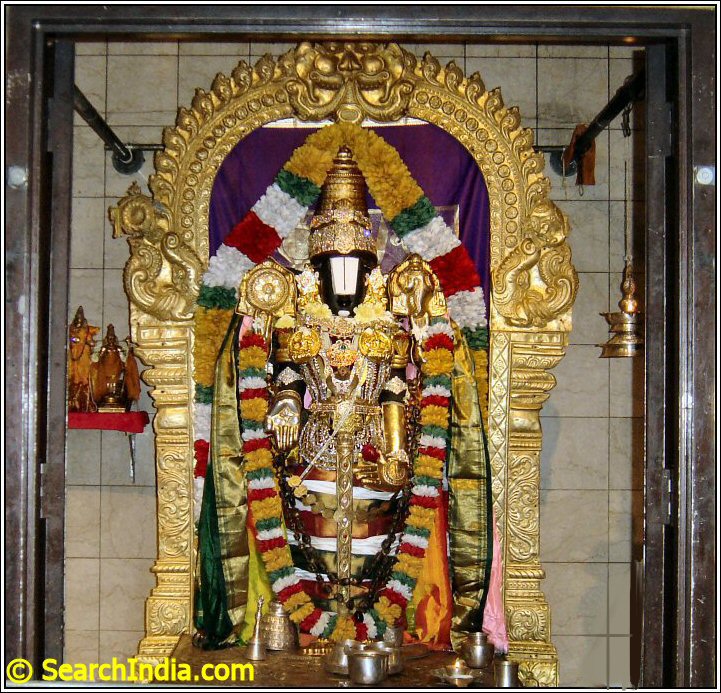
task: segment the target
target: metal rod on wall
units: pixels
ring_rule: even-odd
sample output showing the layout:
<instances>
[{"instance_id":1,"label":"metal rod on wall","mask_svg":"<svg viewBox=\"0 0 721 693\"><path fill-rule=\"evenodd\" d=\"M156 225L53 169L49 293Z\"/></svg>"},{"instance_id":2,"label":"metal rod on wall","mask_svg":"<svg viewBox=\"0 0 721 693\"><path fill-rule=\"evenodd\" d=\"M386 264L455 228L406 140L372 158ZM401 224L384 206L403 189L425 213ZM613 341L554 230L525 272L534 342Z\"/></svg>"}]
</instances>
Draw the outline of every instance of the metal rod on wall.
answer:
<instances>
[{"instance_id":1,"label":"metal rod on wall","mask_svg":"<svg viewBox=\"0 0 721 693\"><path fill-rule=\"evenodd\" d=\"M569 147L545 147L539 146L538 149L550 153L550 164L556 174L568 176L575 175L578 164L597 136L627 107L634 102L643 98L645 90L645 69L643 69L628 77L607 104L601 110L591 122L586 130L575 142L574 157L571 163L564 166L563 157Z\"/></svg>"},{"instance_id":2,"label":"metal rod on wall","mask_svg":"<svg viewBox=\"0 0 721 693\"><path fill-rule=\"evenodd\" d=\"M78 87L74 84L74 109L102 140L112 152L112 160L113 166L118 173L129 174L137 172L142 166L145 160L142 150L138 148L132 148L124 144L118 137L86 97Z\"/></svg>"}]
</instances>

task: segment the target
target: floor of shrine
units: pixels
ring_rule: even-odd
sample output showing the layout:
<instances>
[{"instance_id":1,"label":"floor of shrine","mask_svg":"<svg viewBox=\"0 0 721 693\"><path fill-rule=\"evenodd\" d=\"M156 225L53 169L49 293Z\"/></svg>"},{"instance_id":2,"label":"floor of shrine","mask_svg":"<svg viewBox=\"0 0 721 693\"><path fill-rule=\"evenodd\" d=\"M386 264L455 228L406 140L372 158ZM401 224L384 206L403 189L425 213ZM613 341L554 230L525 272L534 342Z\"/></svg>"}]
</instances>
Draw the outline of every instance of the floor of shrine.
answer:
<instances>
[{"instance_id":1,"label":"floor of shrine","mask_svg":"<svg viewBox=\"0 0 721 693\"><path fill-rule=\"evenodd\" d=\"M323 657L313 657L290 653L268 651L266 660L254 662L254 681L214 680L213 685L284 688L324 688L355 687L347 677L327 673L323 668ZM411 647L412 656L404 657L404 667L401 673L389 677L375 687L382 688L427 688L446 687L432 672L441 667L452 664L458 656L453 652L428 652L423 656L418 656L420 650L415 646ZM235 647L212 651L206 651L193 646L190 636L183 635L171 656L177 664L190 664L193 676L200 675L204 665L246 663L244 649ZM471 687L478 688L494 687L492 668L477 671ZM217 672L227 673L222 666Z\"/></svg>"}]
</instances>

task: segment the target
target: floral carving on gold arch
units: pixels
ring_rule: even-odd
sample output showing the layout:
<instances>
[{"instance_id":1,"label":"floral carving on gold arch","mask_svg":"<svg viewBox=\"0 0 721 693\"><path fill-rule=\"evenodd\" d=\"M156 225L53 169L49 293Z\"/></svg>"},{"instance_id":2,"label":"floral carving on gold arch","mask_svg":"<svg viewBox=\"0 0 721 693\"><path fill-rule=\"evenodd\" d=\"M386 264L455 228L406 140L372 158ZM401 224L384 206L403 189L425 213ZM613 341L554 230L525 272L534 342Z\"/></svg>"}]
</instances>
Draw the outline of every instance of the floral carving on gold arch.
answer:
<instances>
[{"instance_id":1,"label":"floral carving on gold arch","mask_svg":"<svg viewBox=\"0 0 721 693\"><path fill-rule=\"evenodd\" d=\"M505 107L499 89L487 90L478 73L466 77L453 61L443 67L431 54L418 58L395 44L333 42L316 44L303 43L276 59L266 55L253 66L241 61L229 75L217 74L209 90L197 89L190 108L180 109L175 126L163 131L164 150L157 153L148 197L135 185L110 213L116 234L128 237L131 255L125 269L125 288L131 303L131 324L139 355L152 367L144 374L158 411L155 421L158 495L159 554L154 569L158 583L147 603L146 634L139 655L150 660L169 654L177 632L191 628L193 563L192 484L192 312L208 257L208 218L213 179L226 156L239 141L264 124L291 116L313 122L325 119L392 122L408 116L440 126L465 146L482 170L489 194L491 223L490 253L493 288L490 316L491 336L489 404L489 435L494 497L505 565L505 600L511 622L510 655L519 660L524 681L548 686L558 682L557 659L550 638L548 607L538 585L543 576L538 555L538 498L541 433L538 415L555 381L549 370L563 357L578 281L566 240L570 226L562 212L548 199L550 184L543 174L543 156L534 151L532 131L522 127L517 107Z\"/></svg>"}]
</instances>

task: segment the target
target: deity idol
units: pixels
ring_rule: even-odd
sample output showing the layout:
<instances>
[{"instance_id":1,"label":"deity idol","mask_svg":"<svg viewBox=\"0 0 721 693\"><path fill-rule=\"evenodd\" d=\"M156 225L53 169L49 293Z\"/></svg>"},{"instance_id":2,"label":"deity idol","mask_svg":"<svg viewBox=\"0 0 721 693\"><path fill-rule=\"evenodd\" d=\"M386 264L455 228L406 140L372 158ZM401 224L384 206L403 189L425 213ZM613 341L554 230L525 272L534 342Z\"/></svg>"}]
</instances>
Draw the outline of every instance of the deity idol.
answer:
<instances>
[{"instance_id":1,"label":"deity idol","mask_svg":"<svg viewBox=\"0 0 721 693\"><path fill-rule=\"evenodd\" d=\"M199 526L200 568L197 621L201 642L209 648L244 637L253 623L252 607L258 594L279 600L302 632L326 639L379 639L389 628L402 628L426 642L456 645L468 632L481 630L490 577L493 545L487 450L474 377L474 363L462 333L448 316L445 297L433 269L419 255L409 255L386 276L378 265L376 243L366 204L366 183L348 148L341 147L322 187L320 199L310 225L309 264L298 275L271 259L258 265L242 278L235 318L218 361L211 430L214 471L212 492L206 486ZM268 412L261 426L253 408Z\"/></svg>"}]
</instances>

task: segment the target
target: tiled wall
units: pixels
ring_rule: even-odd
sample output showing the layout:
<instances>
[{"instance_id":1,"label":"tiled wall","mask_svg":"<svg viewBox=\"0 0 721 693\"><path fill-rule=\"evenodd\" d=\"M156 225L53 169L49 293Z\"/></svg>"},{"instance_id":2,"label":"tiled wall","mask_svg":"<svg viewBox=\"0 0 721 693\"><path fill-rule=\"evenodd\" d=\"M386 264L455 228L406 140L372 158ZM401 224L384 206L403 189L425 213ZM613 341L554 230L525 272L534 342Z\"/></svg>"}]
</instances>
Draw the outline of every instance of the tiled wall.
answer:
<instances>
[{"instance_id":1,"label":"tiled wall","mask_svg":"<svg viewBox=\"0 0 721 693\"><path fill-rule=\"evenodd\" d=\"M569 352L555 373L559 383L543 411L544 443L541 498L542 560L547 572L544 588L552 608L554 642L558 645L563 685L629 685L632 510L640 511L642 480L642 379L638 377L640 360L600 360L597 345L608 337L600 311L616 308L623 260L623 163L627 148L617 122L597 139L596 185L579 190L571 178L563 181L547 169L553 185L552 196L571 218L574 261L581 277ZM143 630L143 602L154 582L149 571L155 554L155 494L151 433L137 436L138 480L133 486L128 478L128 443L123 433L70 431L68 441L66 572L66 661L102 661L133 654ZM92 43L77 46L76 82L125 142L160 143L162 127L173 124L177 107L190 104L195 87L208 88L217 71L229 73L240 58L253 61L265 52L282 53L289 44L207 43ZM600 46L466 45L406 46L419 54L430 49L443 63L452 57L469 74L479 70L488 88L501 86L506 104L520 106L524 124L536 130L536 142L549 145L567 144L574 126L593 117L632 70L630 49ZM128 252L125 240L113 240L105 211L135 178L145 191L153 163L150 154L141 172L132 177L117 175L96 135L76 116L74 149L72 258L70 316L81 303L88 318L105 327L112 322L122 338L128 329L128 310L120 276ZM153 412L147 395L140 405Z\"/></svg>"}]
</instances>

